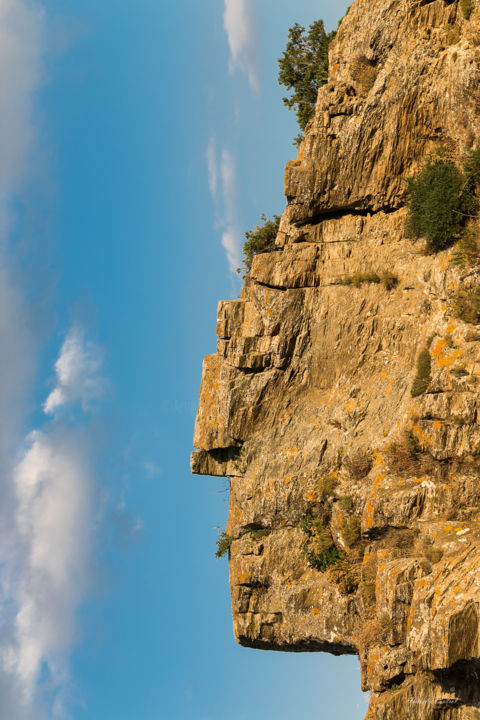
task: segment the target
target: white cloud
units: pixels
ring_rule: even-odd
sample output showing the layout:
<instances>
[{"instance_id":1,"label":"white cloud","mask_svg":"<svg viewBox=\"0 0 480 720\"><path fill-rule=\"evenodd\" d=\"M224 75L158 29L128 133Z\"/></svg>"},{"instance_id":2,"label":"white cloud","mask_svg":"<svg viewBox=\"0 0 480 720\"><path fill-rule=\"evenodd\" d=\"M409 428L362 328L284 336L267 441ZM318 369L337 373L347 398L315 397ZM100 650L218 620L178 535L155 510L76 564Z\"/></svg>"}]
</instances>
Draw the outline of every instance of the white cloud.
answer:
<instances>
[{"instance_id":1,"label":"white cloud","mask_svg":"<svg viewBox=\"0 0 480 720\"><path fill-rule=\"evenodd\" d=\"M104 390L104 382L99 373L102 362L102 354L99 348L93 343L85 340L84 334L81 328L74 326L68 333L64 342L58 359L55 365L57 384L44 403L44 411L48 414L53 414L61 407L67 404L80 403L82 408L86 410L91 402L101 396Z\"/></svg>"},{"instance_id":2,"label":"white cloud","mask_svg":"<svg viewBox=\"0 0 480 720\"><path fill-rule=\"evenodd\" d=\"M19 541L23 549L22 563L17 592L18 613L16 619L13 669L23 688L24 698L28 700L33 696L40 674L47 667L55 685L64 683L67 675L68 655L75 637L74 613L86 587L89 546L91 509L90 498L90 475L85 463L85 452L76 437L69 435L47 434L37 431L30 436L28 448L15 471L14 478L18 501L17 522Z\"/></svg>"},{"instance_id":3,"label":"white cloud","mask_svg":"<svg viewBox=\"0 0 480 720\"><path fill-rule=\"evenodd\" d=\"M236 164L233 155L225 148L221 153L219 166L217 162L217 152L215 138L211 137L207 149L207 165L210 191L214 200L217 217L215 226L223 229L221 243L225 250L230 271L234 273L241 264L241 235L238 229L238 201ZM223 212L219 212L220 201L218 197L219 181L221 188L221 200L223 204ZM220 215L222 220L217 220Z\"/></svg>"},{"instance_id":4,"label":"white cloud","mask_svg":"<svg viewBox=\"0 0 480 720\"><path fill-rule=\"evenodd\" d=\"M225 0L224 27L227 34L231 57L230 62L230 73L237 67L244 69L247 73L250 85L255 92L259 92L259 76L257 64L257 39L252 0Z\"/></svg>"},{"instance_id":5,"label":"white cloud","mask_svg":"<svg viewBox=\"0 0 480 720\"><path fill-rule=\"evenodd\" d=\"M209 140L206 153L208 176L209 189L213 200L215 200L217 196L218 186L218 176L216 156L216 139L212 135Z\"/></svg>"},{"instance_id":6,"label":"white cloud","mask_svg":"<svg viewBox=\"0 0 480 720\"><path fill-rule=\"evenodd\" d=\"M43 11L39 5L21 0L0 0L0 70L2 79L0 85L0 230L3 234L7 228L7 206L11 193L15 191L23 176L28 154L34 134L33 104L34 94L38 87L41 73L41 60L43 48Z\"/></svg>"},{"instance_id":7,"label":"white cloud","mask_svg":"<svg viewBox=\"0 0 480 720\"><path fill-rule=\"evenodd\" d=\"M35 97L42 75L42 59L45 47L43 3L36 0L0 0L0 246L0 426L0 657L0 716L6 720L39 720L63 714L65 682L68 677L68 659L76 633L74 614L85 588L88 576L90 499L91 480L84 447L78 436L69 431L50 426L31 434L19 461L18 450L22 447L34 373L37 344L35 340L36 312L15 272L9 252L10 208L28 174L39 118L35 110ZM73 333L57 364L57 386L47 401L50 413L67 402L78 401L85 407L99 392L98 368L99 356L92 346ZM40 690L48 670L49 703Z\"/></svg>"},{"instance_id":8,"label":"white cloud","mask_svg":"<svg viewBox=\"0 0 480 720\"><path fill-rule=\"evenodd\" d=\"M223 150L221 162L221 171L223 198L226 221L228 225L232 225L236 221L237 211L237 193L236 170L236 165L233 157L228 150Z\"/></svg>"},{"instance_id":9,"label":"white cloud","mask_svg":"<svg viewBox=\"0 0 480 720\"><path fill-rule=\"evenodd\" d=\"M222 235L222 239L221 241L226 253L230 271L235 272L241 265L240 245L241 243L239 233L232 228L228 228Z\"/></svg>"}]
</instances>

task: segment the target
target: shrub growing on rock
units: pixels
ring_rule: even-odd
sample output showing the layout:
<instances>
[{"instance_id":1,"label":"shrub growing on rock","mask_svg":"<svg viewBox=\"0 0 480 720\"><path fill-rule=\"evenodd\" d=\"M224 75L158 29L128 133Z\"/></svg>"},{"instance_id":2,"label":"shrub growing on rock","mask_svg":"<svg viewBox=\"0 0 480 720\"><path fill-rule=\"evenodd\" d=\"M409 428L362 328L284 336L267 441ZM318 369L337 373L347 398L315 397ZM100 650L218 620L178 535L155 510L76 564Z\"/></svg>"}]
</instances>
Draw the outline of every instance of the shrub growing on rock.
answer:
<instances>
[{"instance_id":1,"label":"shrub growing on rock","mask_svg":"<svg viewBox=\"0 0 480 720\"><path fill-rule=\"evenodd\" d=\"M470 288L468 289L462 289L458 291L454 299L454 315L465 322L473 324L480 324L480 290L475 288Z\"/></svg>"},{"instance_id":2,"label":"shrub growing on rock","mask_svg":"<svg viewBox=\"0 0 480 720\"><path fill-rule=\"evenodd\" d=\"M305 515L301 518L300 525L301 529L309 536L304 547L303 553L310 565L319 570L324 571L329 567L345 556L344 552L336 547L329 529L322 524L321 520L310 515Z\"/></svg>"},{"instance_id":3,"label":"shrub growing on rock","mask_svg":"<svg viewBox=\"0 0 480 720\"><path fill-rule=\"evenodd\" d=\"M357 543L360 539L361 535L361 528L359 519L355 516L350 516L343 524L341 530L341 534L344 541L347 547L351 547Z\"/></svg>"},{"instance_id":4,"label":"shrub growing on rock","mask_svg":"<svg viewBox=\"0 0 480 720\"><path fill-rule=\"evenodd\" d=\"M407 184L408 204L407 231L415 238L425 238L428 251L434 252L441 251L450 245L459 237L466 218L475 210L476 204L472 183L448 158L431 156L419 174L414 178L409 179Z\"/></svg>"},{"instance_id":5,"label":"shrub growing on rock","mask_svg":"<svg viewBox=\"0 0 480 720\"><path fill-rule=\"evenodd\" d=\"M419 354L417 361L417 374L414 380L411 390L411 397L417 397L421 395L426 391L431 380L431 360L429 350L425 347Z\"/></svg>"},{"instance_id":6,"label":"shrub growing on rock","mask_svg":"<svg viewBox=\"0 0 480 720\"><path fill-rule=\"evenodd\" d=\"M462 11L464 18L468 20L470 17L473 10L473 0L460 0L460 7Z\"/></svg>"},{"instance_id":7,"label":"shrub growing on rock","mask_svg":"<svg viewBox=\"0 0 480 720\"><path fill-rule=\"evenodd\" d=\"M224 556L228 552L231 545L234 539L233 537L229 535L224 531L222 530L219 535L216 542L217 548L215 555L216 558L220 558Z\"/></svg>"},{"instance_id":8,"label":"shrub growing on rock","mask_svg":"<svg viewBox=\"0 0 480 720\"><path fill-rule=\"evenodd\" d=\"M356 480L359 480L367 476L371 469L373 464L373 459L371 453L360 451L353 455L346 457L343 464L348 473Z\"/></svg>"},{"instance_id":9,"label":"shrub growing on rock","mask_svg":"<svg viewBox=\"0 0 480 720\"><path fill-rule=\"evenodd\" d=\"M264 252L268 252L275 249L275 239L278 232L280 220L280 216L274 215L271 221L263 214L261 216L262 225L257 224L254 230L246 231L245 234L246 241L243 246L244 260L244 264L247 274L251 269L253 258L258 254Z\"/></svg>"}]
</instances>

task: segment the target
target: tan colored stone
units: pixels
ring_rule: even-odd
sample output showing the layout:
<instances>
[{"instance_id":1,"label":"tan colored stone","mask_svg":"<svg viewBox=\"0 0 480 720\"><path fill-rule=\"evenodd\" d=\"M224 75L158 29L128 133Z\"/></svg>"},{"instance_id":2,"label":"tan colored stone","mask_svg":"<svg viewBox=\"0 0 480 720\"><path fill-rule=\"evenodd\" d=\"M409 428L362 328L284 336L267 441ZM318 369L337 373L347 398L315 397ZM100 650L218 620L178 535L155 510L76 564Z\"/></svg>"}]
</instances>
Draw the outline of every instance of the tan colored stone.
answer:
<instances>
[{"instance_id":1,"label":"tan colored stone","mask_svg":"<svg viewBox=\"0 0 480 720\"><path fill-rule=\"evenodd\" d=\"M309 124L298 158L288 164L285 175L286 206L274 251L256 256L238 301L220 302L217 315L218 353L205 358L195 430L192 471L231 477L228 533L234 538L229 553L234 634L239 642L253 648L359 653L363 687L372 691L369 720L480 720L479 626L480 598L480 334L454 316L452 298L459 287L477 280L450 264L451 249L431 256L405 235L405 183L432 149L447 144L455 160L480 143L480 10L476 3L467 23L456 0L357 0L343 21L331 49L329 83L319 91L316 116ZM346 562L325 572L310 566L305 555L309 535L301 528L304 515L313 515L327 530L339 550L347 550ZM431 380L425 394L411 398L418 353L428 345L431 358ZM392 290L377 282L348 284L354 275L389 271L399 280ZM348 545L345 530L353 515L361 522L362 539ZM376 68L362 79L362 55Z\"/></svg>"}]
</instances>

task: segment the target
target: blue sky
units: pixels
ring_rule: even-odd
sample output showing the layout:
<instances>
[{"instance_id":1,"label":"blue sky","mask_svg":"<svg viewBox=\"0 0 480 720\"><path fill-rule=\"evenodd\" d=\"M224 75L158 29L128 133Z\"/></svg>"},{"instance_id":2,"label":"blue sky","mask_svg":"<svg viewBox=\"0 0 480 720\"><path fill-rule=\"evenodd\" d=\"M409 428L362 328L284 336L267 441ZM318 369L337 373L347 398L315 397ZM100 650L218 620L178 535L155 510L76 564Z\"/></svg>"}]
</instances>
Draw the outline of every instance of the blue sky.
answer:
<instances>
[{"instance_id":1,"label":"blue sky","mask_svg":"<svg viewBox=\"0 0 480 720\"><path fill-rule=\"evenodd\" d=\"M226 524L227 481L190 476L189 461L203 355L215 351L215 318L218 299L237 296L241 285L233 270L240 259L243 231L254 226L263 212L270 215L283 209L283 168L294 155L295 118L282 105L276 65L294 21L307 25L320 17L333 29L348 4L324 1L248 0L163 0L0 0L0 347L0 493L0 718L7 720L206 720L315 719L350 720L364 717L367 699L360 693L358 659L250 651L236 646L232 636L227 563L214 560L217 527Z\"/></svg>"}]
</instances>

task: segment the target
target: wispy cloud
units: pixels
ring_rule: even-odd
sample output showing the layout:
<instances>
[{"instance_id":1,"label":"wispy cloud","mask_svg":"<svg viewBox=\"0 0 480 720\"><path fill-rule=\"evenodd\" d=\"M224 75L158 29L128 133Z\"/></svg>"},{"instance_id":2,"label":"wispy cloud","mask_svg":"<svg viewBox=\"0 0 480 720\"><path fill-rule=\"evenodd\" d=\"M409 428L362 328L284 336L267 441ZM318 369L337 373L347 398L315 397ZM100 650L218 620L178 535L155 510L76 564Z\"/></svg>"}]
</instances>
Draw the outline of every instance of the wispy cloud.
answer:
<instances>
[{"instance_id":1,"label":"wispy cloud","mask_svg":"<svg viewBox=\"0 0 480 720\"><path fill-rule=\"evenodd\" d=\"M225 249L230 271L235 273L241 264L240 243L241 241L239 232L232 228L229 228L223 233L221 242L224 249Z\"/></svg>"},{"instance_id":2,"label":"wispy cloud","mask_svg":"<svg viewBox=\"0 0 480 720\"><path fill-rule=\"evenodd\" d=\"M259 76L257 62L257 37L252 0L225 0L224 21L224 27L227 34L230 51L230 73L237 67L247 71L250 86L255 92L259 92Z\"/></svg>"},{"instance_id":3,"label":"wispy cloud","mask_svg":"<svg viewBox=\"0 0 480 720\"><path fill-rule=\"evenodd\" d=\"M100 375L100 369L102 362L102 354L100 350L94 343L85 340L83 329L74 325L67 335L55 365L57 380L56 386L47 398L44 404L44 411L48 414L53 414L66 404L80 403L83 410L87 410L90 403L101 396L104 390L104 381Z\"/></svg>"},{"instance_id":4,"label":"wispy cloud","mask_svg":"<svg viewBox=\"0 0 480 720\"><path fill-rule=\"evenodd\" d=\"M43 11L39 5L21 0L0 0L0 68L2 79L0 86L0 232L5 234L7 227L7 206L11 195L16 189L23 176L30 147L34 136L33 101L34 94L38 87L42 68L41 60L44 40Z\"/></svg>"},{"instance_id":5,"label":"wispy cloud","mask_svg":"<svg viewBox=\"0 0 480 720\"><path fill-rule=\"evenodd\" d=\"M227 150L223 150L221 158L221 171L222 189L225 214L227 225L232 225L237 220L237 180L236 163L231 153Z\"/></svg>"},{"instance_id":6,"label":"wispy cloud","mask_svg":"<svg viewBox=\"0 0 480 720\"><path fill-rule=\"evenodd\" d=\"M235 273L241 262L241 235L238 229L238 200L236 163L231 153L225 149L221 153L220 160L217 159L216 139L211 136L207 149L207 166L210 190L217 214L222 218L215 223L222 229L221 244L225 250L230 272ZM219 182L221 186L221 200L223 207L219 213Z\"/></svg>"},{"instance_id":7,"label":"wispy cloud","mask_svg":"<svg viewBox=\"0 0 480 720\"><path fill-rule=\"evenodd\" d=\"M216 156L216 140L214 136L210 136L206 153L208 176L208 183L210 192L213 199L216 200L218 189L218 176Z\"/></svg>"}]
</instances>

